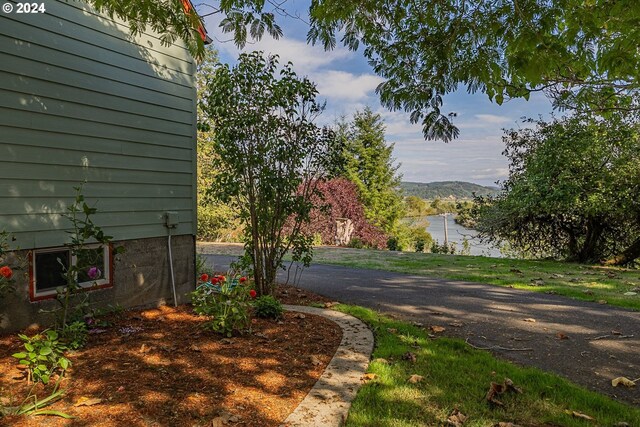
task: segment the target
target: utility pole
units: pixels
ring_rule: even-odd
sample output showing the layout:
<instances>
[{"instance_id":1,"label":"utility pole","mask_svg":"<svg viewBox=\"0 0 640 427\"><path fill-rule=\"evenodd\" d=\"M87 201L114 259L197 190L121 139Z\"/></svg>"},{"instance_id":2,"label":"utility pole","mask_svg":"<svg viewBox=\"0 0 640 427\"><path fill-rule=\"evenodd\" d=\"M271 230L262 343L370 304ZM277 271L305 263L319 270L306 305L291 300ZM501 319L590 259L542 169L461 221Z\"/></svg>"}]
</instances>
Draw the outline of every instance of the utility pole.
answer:
<instances>
[{"instance_id":1,"label":"utility pole","mask_svg":"<svg viewBox=\"0 0 640 427\"><path fill-rule=\"evenodd\" d=\"M447 217L448 213L446 212L445 211L442 215L444 220L444 245L448 247L448 232Z\"/></svg>"}]
</instances>

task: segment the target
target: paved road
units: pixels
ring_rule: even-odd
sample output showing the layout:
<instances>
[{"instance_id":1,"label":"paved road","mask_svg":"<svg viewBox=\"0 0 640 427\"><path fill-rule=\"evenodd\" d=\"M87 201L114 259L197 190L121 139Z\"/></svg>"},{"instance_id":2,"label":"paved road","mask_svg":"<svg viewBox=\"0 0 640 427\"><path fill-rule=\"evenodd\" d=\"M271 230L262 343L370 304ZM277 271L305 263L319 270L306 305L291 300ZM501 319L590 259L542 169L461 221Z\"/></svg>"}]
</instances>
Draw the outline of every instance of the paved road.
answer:
<instances>
[{"instance_id":1,"label":"paved road","mask_svg":"<svg viewBox=\"0 0 640 427\"><path fill-rule=\"evenodd\" d=\"M622 375L633 380L640 377L640 313L599 304L572 300L563 297L475 283L439 279L374 270L357 269L326 265L314 265L304 271L298 286L339 301L361 305L401 318L430 325L444 326L447 334L467 339L472 345L485 348L492 347L495 354L521 364L531 365L557 373L588 388L640 406L640 386L630 389L612 388L610 380ZM233 257L208 255L217 270L224 271ZM531 349L518 352L513 349Z\"/></svg>"}]
</instances>

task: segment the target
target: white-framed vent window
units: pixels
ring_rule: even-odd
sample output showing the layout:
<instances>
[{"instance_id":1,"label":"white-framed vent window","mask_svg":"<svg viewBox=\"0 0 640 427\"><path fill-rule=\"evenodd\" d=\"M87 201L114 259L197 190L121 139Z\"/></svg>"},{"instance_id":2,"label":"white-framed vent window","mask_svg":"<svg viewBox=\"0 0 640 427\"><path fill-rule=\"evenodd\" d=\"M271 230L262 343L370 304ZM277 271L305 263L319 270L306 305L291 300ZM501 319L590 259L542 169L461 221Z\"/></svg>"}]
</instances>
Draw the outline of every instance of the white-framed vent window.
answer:
<instances>
[{"instance_id":1,"label":"white-framed vent window","mask_svg":"<svg viewBox=\"0 0 640 427\"><path fill-rule=\"evenodd\" d=\"M77 278L78 283L82 288L91 289L107 287L111 285L111 248L107 245L89 245L73 256L69 248L62 247L33 250L30 261L31 265L30 273L31 279L30 294L33 301L55 297L57 288L66 285L66 271L72 266L78 267Z\"/></svg>"}]
</instances>

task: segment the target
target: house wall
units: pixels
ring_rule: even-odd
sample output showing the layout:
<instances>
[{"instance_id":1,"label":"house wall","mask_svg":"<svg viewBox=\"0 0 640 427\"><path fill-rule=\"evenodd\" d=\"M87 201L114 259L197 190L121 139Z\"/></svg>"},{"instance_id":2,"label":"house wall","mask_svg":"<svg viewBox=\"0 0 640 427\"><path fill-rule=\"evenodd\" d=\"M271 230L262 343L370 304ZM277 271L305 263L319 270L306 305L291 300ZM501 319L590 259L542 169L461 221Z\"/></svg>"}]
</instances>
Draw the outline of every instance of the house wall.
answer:
<instances>
[{"instance_id":1,"label":"house wall","mask_svg":"<svg viewBox=\"0 0 640 427\"><path fill-rule=\"evenodd\" d=\"M150 33L132 38L125 23L96 13L82 2L45 1L45 14L0 14L0 230L10 231L15 238L14 248L22 250L60 246L68 242L69 222L61 215L74 200L75 187L85 182L83 192L88 203L99 209L92 221L129 249L115 262L114 287L109 290L91 292L93 301L128 306L155 304L171 297L167 247L168 230L164 225L164 212L177 211L179 224L173 231L175 279L182 294L193 287L196 221L196 114L194 79L195 64L183 44L162 46L158 37ZM37 320L37 312L53 302L30 303L25 295L29 282L20 279L17 294L0 301L0 314L9 314L2 325L12 329ZM22 317L16 314L15 302L21 302Z\"/></svg>"},{"instance_id":2,"label":"house wall","mask_svg":"<svg viewBox=\"0 0 640 427\"><path fill-rule=\"evenodd\" d=\"M17 239L15 245L23 249L56 246L66 241L65 227L70 225L60 215L73 201L74 187L86 180L84 192L90 204L96 203L99 213L93 218L107 233L117 239L129 239L164 236L163 215L165 211L178 211L180 223L174 234L196 234L195 187L195 113L194 63L186 49L181 45L161 46L158 38L148 34L133 40L124 24L81 9L82 2L47 1L45 14L0 14L0 228L10 230Z\"/></svg>"},{"instance_id":3,"label":"house wall","mask_svg":"<svg viewBox=\"0 0 640 427\"><path fill-rule=\"evenodd\" d=\"M174 303L170 272L166 238L149 238L113 242L126 250L123 254L115 256L113 261L114 273L111 287L94 291L82 292L76 300L78 302L86 300L93 308L138 307L149 307ZM60 314L60 305L54 298L32 303L29 298L29 279L28 271L15 271L16 291L3 298L0 313L0 332L17 330L33 325L50 326L55 320L56 316ZM191 235L172 237L172 251L174 255L174 271L177 302L181 304L190 301L189 295L194 289L194 272L195 243ZM16 256L26 259L29 255L28 251L18 251Z\"/></svg>"}]
</instances>

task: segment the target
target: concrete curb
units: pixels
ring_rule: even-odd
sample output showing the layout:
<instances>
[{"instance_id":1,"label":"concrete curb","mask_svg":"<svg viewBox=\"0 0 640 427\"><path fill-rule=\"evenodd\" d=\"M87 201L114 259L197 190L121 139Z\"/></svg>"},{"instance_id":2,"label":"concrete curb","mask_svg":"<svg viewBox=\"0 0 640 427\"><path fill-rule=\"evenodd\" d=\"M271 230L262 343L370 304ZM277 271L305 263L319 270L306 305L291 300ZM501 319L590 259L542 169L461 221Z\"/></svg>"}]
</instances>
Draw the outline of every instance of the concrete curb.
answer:
<instances>
[{"instance_id":1,"label":"concrete curb","mask_svg":"<svg viewBox=\"0 0 640 427\"><path fill-rule=\"evenodd\" d=\"M284 305L285 310L312 314L322 316L335 322L342 328L343 336L340 344L335 354L322 375L299 406L285 420L281 427L327 427L343 425L352 402L361 383L361 379L368 366L374 344L374 340L372 332L364 323L352 316L333 310L302 306Z\"/></svg>"}]
</instances>

